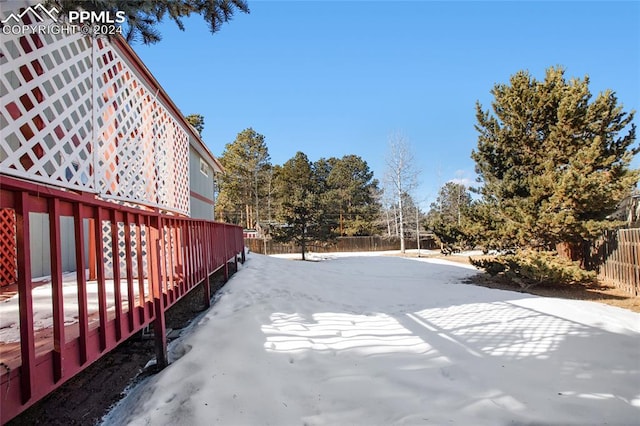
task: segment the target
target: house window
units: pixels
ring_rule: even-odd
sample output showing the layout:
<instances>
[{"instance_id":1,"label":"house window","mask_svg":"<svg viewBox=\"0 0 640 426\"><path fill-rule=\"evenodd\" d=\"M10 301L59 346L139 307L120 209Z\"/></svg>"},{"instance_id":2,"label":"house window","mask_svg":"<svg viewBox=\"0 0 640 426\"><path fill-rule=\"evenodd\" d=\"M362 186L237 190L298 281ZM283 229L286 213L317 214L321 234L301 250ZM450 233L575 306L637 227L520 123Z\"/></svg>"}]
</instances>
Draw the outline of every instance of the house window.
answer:
<instances>
[{"instance_id":1,"label":"house window","mask_svg":"<svg viewBox=\"0 0 640 426\"><path fill-rule=\"evenodd\" d=\"M200 170L202 174L208 177L209 175L209 166L201 157L200 160Z\"/></svg>"}]
</instances>

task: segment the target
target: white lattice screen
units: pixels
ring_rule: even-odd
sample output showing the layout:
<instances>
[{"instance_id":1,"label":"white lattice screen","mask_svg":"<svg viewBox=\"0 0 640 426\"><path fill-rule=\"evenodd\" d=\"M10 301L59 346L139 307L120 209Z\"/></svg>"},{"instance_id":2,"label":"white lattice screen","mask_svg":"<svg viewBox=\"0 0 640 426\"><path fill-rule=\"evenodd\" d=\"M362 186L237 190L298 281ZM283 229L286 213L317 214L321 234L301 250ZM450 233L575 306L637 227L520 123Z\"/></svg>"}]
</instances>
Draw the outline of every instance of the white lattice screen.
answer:
<instances>
[{"instance_id":1,"label":"white lattice screen","mask_svg":"<svg viewBox=\"0 0 640 426\"><path fill-rule=\"evenodd\" d=\"M147 278L148 267L147 234L146 229L144 225L139 226L131 225L130 231L131 245L131 253L133 278L139 278L138 269L138 251L142 260L143 277ZM111 221L102 221L102 234L103 254L102 259L104 266L104 274L107 279L114 279L113 266L113 259ZM118 251L120 278L127 278L126 267L126 258L125 228L124 223L118 222L117 226L118 242ZM138 245L138 232L140 232L140 245Z\"/></svg>"},{"instance_id":2,"label":"white lattice screen","mask_svg":"<svg viewBox=\"0 0 640 426\"><path fill-rule=\"evenodd\" d=\"M147 86L137 70L129 65L115 44L104 38L93 38L79 34L3 34L0 49L0 130L2 137L0 148L0 172L6 174L76 190L95 193L104 198L156 207L189 215L189 134L157 97L158 89ZM3 20L12 12L10 2L2 5ZM37 19L28 13L21 18L26 25Z\"/></svg>"}]
</instances>

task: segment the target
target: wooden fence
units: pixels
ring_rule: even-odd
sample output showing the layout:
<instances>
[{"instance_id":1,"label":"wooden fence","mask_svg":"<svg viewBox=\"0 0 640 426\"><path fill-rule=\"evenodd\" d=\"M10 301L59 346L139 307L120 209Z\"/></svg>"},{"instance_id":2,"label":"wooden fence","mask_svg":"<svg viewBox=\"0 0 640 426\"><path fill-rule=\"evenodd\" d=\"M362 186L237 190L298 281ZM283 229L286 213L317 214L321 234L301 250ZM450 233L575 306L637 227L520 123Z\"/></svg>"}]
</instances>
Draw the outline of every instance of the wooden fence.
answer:
<instances>
[{"instance_id":1,"label":"wooden fence","mask_svg":"<svg viewBox=\"0 0 640 426\"><path fill-rule=\"evenodd\" d=\"M631 229L622 229L607 231L604 236L593 245L591 254L592 256L591 261L594 268L597 272L600 279L626 291L635 296L640 295L640 228L633 228Z\"/></svg>"},{"instance_id":2,"label":"wooden fence","mask_svg":"<svg viewBox=\"0 0 640 426\"><path fill-rule=\"evenodd\" d=\"M340 252L377 251L396 250L400 250L400 237L362 236L356 237L340 237L336 240L332 242L322 243L310 243L307 247L308 251L317 253ZM245 238L245 245L253 252L263 254L279 254L300 253L300 247L294 244L288 243L277 243L269 239L265 240L261 238ZM420 249L434 249L438 248L434 238L430 237L421 238ZM406 249L417 249L417 243L415 239L405 239Z\"/></svg>"}]
</instances>

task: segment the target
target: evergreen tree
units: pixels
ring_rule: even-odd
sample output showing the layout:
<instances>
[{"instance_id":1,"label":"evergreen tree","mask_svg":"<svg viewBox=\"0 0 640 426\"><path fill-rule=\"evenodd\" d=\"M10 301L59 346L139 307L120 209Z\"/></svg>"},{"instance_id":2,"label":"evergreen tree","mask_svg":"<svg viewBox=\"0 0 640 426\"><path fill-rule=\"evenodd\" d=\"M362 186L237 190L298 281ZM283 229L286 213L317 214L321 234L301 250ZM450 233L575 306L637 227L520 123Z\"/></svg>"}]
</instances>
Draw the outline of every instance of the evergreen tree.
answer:
<instances>
[{"instance_id":1,"label":"evergreen tree","mask_svg":"<svg viewBox=\"0 0 640 426\"><path fill-rule=\"evenodd\" d=\"M199 135L202 135L202 132L204 128L204 116L200 114L191 114L185 117L186 119L193 128L197 131Z\"/></svg>"},{"instance_id":2,"label":"evergreen tree","mask_svg":"<svg viewBox=\"0 0 640 426\"><path fill-rule=\"evenodd\" d=\"M318 198L318 205L322 207L322 222L324 227L331 231L337 229L339 223L337 216L334 212L334 207L335 199L330 187L330 177L333 167L335 158L326 159L322 158L311 164L315 181L315 193Z\"/></svg>"},{"instance_id":3,"label":"evergreen tree","mask_svg":"<svg viewBox=\"0 0 640 426\"><path fill-rule=\"evenodd\" d=\"M563 68L547 69L544 81L538 81L527 72L521 71L511 77L509 84L497 84L493 89L493 113L483 110L479 102L476 107L478 142L477 149L472 152L478 174L483 185L480 189L483 198L476 213L480 223L486 228L486 245L531 247L539 249L553 249L561 243L576 249L586 240L596 237L602 230L613 226L607 217L624 197L628 195L638 180L639 170L630 170L629 165L638 148L632 148L635 141L635 127L632 123L634 112L624 112L613 91L602 92L592 100L588 78L565 80Z\"/></svg>"},{"instance_id":4,"label":"evergreen tree","mask_svg":"<svg viewBox=\"0 0 640 426\"><path fill-rule=\"evenodd\" d=\"M447 182L439 191L438 196L435 202L431 204L429 212L427 216L427 227L440 239L444 249L451 249L454 247L466 246L470 244L469 234L465 231L468 226L468 217L472 202L471 195L465 186L461 184L453 182Z\"/></svg>"},{"instance_id":5,"label":"evergreen tree","mask_svg":"<svg viewBox=\"0 0 640 426\"><path fill-rule=\"evenodd\" d=\"M336 232L342 235L372 235L376 230L376 224L380 208L377 198L379 192L377 180L373 178L373 173L366 162L360 157L356 155L346 155L339 159L333 158L327 160L329 172L326 178L327 197L331 204L333 215L337 222Z\"/></svg>"},{"instance_id":6,"label":"evergreen tree","mask_svg":"<svg viewBox=\"0 0 640 426\"><path fill-rule=\"evenodd\" d=\"M216 208L221 219L234 223L241 224L247 228L254 228L266 212L261 213L261 208L264 204L268 191L271 169L270 158L264 136L249 128L239 132L234 142L225 145L225 152L218 158L226 172L218 178L219 195Z\"/></svg>"},{"instance_id":7,"label":"evergreen tree","mask_svg":"<svg viewBox=\"0 0 640 426\"><path fill-rule=\"evenodd\" d=\"M426 217L421 210L416 200L408 193L404 193L402 197L402 203L405 214L405 235L416 241L421 234L421 230L424 230L425 221Z\"/></svg>"},{"instance_id":8,"label":"evergreen tree","mask_svg":"<svg viewBox=\"0 0 640 426\"><path fill-rule=\"evenodd\" d=\"M280 199L280 208L278 214L279 219L282 225L273 230L272 234L275 241L286 242L293 242L301 247L302 258L304 261L308 243L312 241L324 241L333 237L325 212L323 202L322 182L324 174L321 168L314 167L303 152L298 152L294 157L286 162L280 169L276 177L278 198Z\"/></svg>"}]
</instances>

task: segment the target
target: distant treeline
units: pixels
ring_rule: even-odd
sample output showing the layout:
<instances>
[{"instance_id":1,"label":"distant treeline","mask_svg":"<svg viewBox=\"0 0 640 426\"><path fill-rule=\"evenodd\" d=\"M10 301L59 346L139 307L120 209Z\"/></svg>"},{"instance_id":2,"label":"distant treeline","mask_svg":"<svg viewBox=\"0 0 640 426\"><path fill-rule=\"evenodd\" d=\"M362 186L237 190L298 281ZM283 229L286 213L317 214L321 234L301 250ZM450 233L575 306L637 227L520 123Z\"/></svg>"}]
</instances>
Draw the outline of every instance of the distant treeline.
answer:
<instances>
[{"instance_id":1,"label":"distant treeline","mask_svg":"<svg viewBox=\"0 0 640 426\"><path fill-rule=\"evenodd\" d=\"M400 250L400 237L366 236L360 237L340 237L332 242L323 242L311 243L307 247L310 252L324 253L337 252L379 251L396 250ZM263 254L279 254L300 253L300 247L291 243L277 243L270 239L256 238L245 238L245 245L253 252ZM439 246L433 237L421 237L420 248L427 250L438 249ZM408 239L404 241L407 249L417 249L417 241L414 239Z\"/></svg>"}]
</instances>

